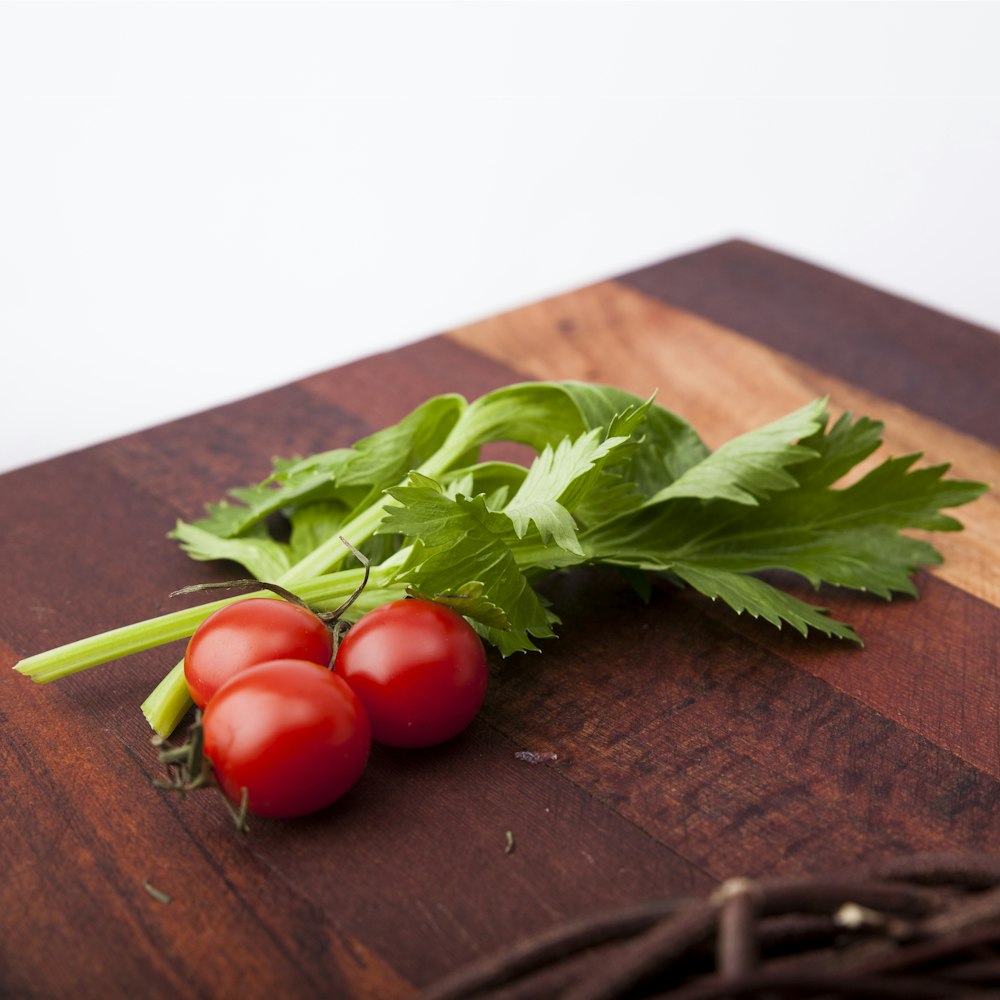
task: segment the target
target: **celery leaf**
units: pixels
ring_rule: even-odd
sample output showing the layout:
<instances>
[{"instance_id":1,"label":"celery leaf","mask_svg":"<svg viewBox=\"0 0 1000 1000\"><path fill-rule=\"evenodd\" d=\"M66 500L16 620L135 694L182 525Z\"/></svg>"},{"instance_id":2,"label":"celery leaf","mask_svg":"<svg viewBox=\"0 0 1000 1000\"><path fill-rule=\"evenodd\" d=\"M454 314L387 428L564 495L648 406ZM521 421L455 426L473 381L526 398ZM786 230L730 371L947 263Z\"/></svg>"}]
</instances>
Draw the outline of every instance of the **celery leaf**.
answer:
<instances>
[{"instance_id":1,"label":"celery leaf","mask_svg":"<svg viewBox=\"0 0 1000 1000\"><path fill-rule=\"evenodd\" d=\"M723 499L752 506L772 493L794 488L799 484L788 468L817 455L811 448L797 443L800 439L809 437L821 428L825 405L824 400L816 400L802 408L765 426L748 432L727 442L702 460L689 468L672 483L656 493L646 502L651 505L673 498L690 497L706 500Z\"/></svg>"},{"instance_id":2,"label":"celery leaf","mask_svg":"<svg viewBox=\"0 0 1000 1000\"><path fill-rule=\"evenodd\" d=\"M537 649L531 638L551 637L555 616L549 612L520 569L509 544L517 539L511 520L506 514L488 509L481 495L473 498L447 496L433 479L413 475L408 485L388 491L397 504L388 506L379 533L400 533L414 544L409 557L397 579L425 594L449 593L469 581L487 581L481 596L506 613L505 628L476 622L478 630L506 656L513 652Z\"/></svg>"}]
</instances>

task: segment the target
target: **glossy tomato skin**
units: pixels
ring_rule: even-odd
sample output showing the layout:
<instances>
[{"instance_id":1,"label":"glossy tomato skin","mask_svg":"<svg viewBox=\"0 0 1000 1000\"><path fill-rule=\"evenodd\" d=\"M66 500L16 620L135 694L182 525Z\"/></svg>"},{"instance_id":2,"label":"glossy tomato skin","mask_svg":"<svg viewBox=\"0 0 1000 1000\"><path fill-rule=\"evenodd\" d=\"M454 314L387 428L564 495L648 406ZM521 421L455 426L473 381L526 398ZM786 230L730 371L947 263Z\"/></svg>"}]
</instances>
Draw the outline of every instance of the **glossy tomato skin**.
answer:
<instances>
[{"instance_id":1,"label":"glossy tomato skin","mask_svg":"<svg viewBox=\"0 0 1000 1000\"><path fill-rule=\"evenodd\" d=\"M335 802L353 786L363 772L371 746L371 731L363 705L345 682L328 669L306 661L285 659L270 661L239 672L219 689L203 713L204 752L224 794L234 803L240 803L243 788L247 789L249 812L262 816L288 818L316 812Z\"/></svg>"},{"instance_id":2,"label":"glossy tomato skin","mask_svg":"<svg viewBox=\"0 0 1000 1000\"><path fill-rule=\"evenodd\" d=\"M338 649L333 669L352 687L367 709L374 741L397 747L424 747L444 742L464 730L480 710L487 689L488 669L486 655L480 637L463 617L445 606L426 600L405 599L385 604L367 613L347 632Z\"/></svg>"},{"instance_id":3,"label":"glossy tomato skin","mask_svg":"<svg viewBox=\"0 0 1000 1000\"><path fill-rule=\"evenodd\" d=\"M224 606L204 620L189 640L184 659L185 678L194 703L203 709L219 688L238 671L269 660L287 658L306 660L325 666L330 664L333 650L331 632L318 617L303 607L280 599L250 598Z\"/></svg>"}]
</instances>

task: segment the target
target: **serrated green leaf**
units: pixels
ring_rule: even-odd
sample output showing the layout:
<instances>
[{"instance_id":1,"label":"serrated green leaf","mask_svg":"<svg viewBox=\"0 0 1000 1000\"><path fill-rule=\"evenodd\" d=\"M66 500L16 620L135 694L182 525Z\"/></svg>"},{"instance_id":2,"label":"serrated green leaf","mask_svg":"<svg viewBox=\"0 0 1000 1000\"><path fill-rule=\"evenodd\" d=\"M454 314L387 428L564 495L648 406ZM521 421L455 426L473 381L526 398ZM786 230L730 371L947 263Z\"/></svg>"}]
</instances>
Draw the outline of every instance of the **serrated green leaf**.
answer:
<instances>
[{"instance_id":1,"label":"serrated green leaf","mask_svg":"<svg viewBox=\"0 0 1000 1000\"><path fill-rule=\"evenodd\" d=\"M226 501L206 505L206 517L194 522L199 529L226 538L236 537L249 531L275 513L293 504L313 502L327 498L336 498L338 492L336 484L339 471L346 463L350 453L349 449L340 449L300 462L285 462L276 459L275 467L284 470L279 474L272 474L258 484L232 489L229 494L237 503ZM353 503L363 499L363 492L354 491Z\"/></svg>"},{"instance_id":2,"label":"serrated green leaf","mask_svg":"<svg viewBox=\"0 0 1000 1000\"><path fill-rule=\"evenodd\" d=\"M627 441L627 437L617 437L601 440L601 431L594 429L573 441L566 437L554 450L547 446L534 461L515 495L505 507L504 512L512 521L517 535L523 539L533 522L544 544L551 537L560 548L582 555L582 551L576 539L576 523L563 501L580 479L586 477L619 445Z\"/></svg>"},{"instance_id":3,"label":"serrated green leaf","mask_svg":"<svg viewBox=\"0 0 1000 1000\"><path fill-rule=\"evenodd\" d=\"M524 466L500 461L487 461L451 471L440 481L446 495L452 496L463 495L468 496L483 494L487 497L487 505L492 509L498 509L504 506L510 496L519 489L528 471Z\"/></svg>"},{"instance_id":4,"label":"serrated green leaf","mask_svg":"<svg viewBox=\"0 0 1000 1000\"><path fill-rule=\"evenodd\" d=\"M699 500L662 491L641 511L624 513L581 534L581 545L591 559L684 576L677 567L684 567L689 582L703 573L735 601L763 592L754 582L737 592L733 578L775 569L795 572L817 587L823 583L874 593L887 599L897 593L916 595L912 576L919 567L940 561L939 553L929 542L904 534L907 529L954 530L960 523L941 509L969 503L986 489L981 483L944 479L945 466L913 469L917 456L887 459L853 485L840 489L831 487L855 463L873 452L880 426L864 418L853 424L844 416L827 432L824 427L807 439L814 455L793 470L803 478L799 486L761 497L755 507L727 499ZM767 618L768 607L758 607L756 612ZM800 608L799 619L809 622Z\"/></svg>"},{"instance_id":5,"label":"serrated green leaf","mask_svg":"<svg viewBox=\"0 0 1000 1000\"><path fill-rule=\"evenodd\" d=\"M961 529L961 523L954 517L944 514L942 510L967 504L987 490L982 483L944 478L949 465L912 468L922 455L912 454L886 460L853 485L827 495L828 507L837 509L838 524L847 527L863 524L878 524L901 529L919 529L929 531L953 531ZM832 501L831 496L840 493L840 503Z\"/></svg>"},{"instance_id":6,"label":"serrated green leaf","mask_svg":"<svg viewBox=\"0 0 1000 1000\"><path fill-rule=\"evenodd\" d=\"M290 566L289 551L286 546L272 539L261 530L236 538L221 538L194 525L179 521L171 536L179 541L183 549L192 559L200 561L229 560L244 566L253 577L260 580L277 581Z\"/></svg>"},{"instance_id":7,"label":"serrated green leaf","mask_svg":"<svg viewBox=\"0 0 1000 1000\"><path fill-rule=\"evenodd\" d=\"M645 416L638 445L629 455L627 461L619 470L624 480L633 483L638 494L648 498L680 478L685 472L705 459L711 453L693 427L679 416L659 406L651 406Z\"/></svg>"},{"instance_id":8,"label":"serrated green leaf","mask_svg":"<svg viewBox=\"0 0 1000 1000\"><path fill-rule=\"evenodd\" d=\"M513 497L502 510L510 517L519 538L525 538L532 523L544 545L551 540L561 549L580 557L584 554L576 538L578 527L572 511L587 501L594 490L602 486L614 492L614 502L618 502L620 480L602 476L606 464L622 461L632 444L632 437L643 422L650 405L649 401L637 405L630 403L623 412L612 416L606 427L594 428L574 439L566 437L555 447L546 446L535 459Z\"/></svg>"},{"instance_id":9,"label":"serrated green leaf","mask_svg":"<svg viewBox=\"0 0 1000 1000\"><path fill-rule=\"evenodd\" d=\"M506 612L486 598L484 583L477 581L471 581L447 592L430 594L423 592L412 586L406 588L407 593L412 597L432 601L450 608L470 620L491 628L505 631L509 628Z\"/></svg>"},{"instance_id":10,"label":"serrated green leaf","mask_svg":"<svg viewBox=\"0 0 1000 1000\"><path fill-rule=\"evenodd\" d=\"M773 493L794 488L799 484L789 468L817 455L814 449L798 443L801 439L810 437L823 427L825 400L816 400L796 411L759 429L753 430L729 441L686 471L672 483L648 499L650 505L677 498L695 498L703 500L727 500L741 504L754 505Z\"/></svg>"},{"instance_id":11,"label":"serrated green leaf","mask_svg":"<svg viewBox=\"0 0 1000 1000\"><path fill-rule=\"evenodd\" d=\"M224 537L234 537L245 533L275 512L295 506L320 501L337 501L349 509L370 505L387 486L398 483L406 474L439 450L467 406L463 397L451 393L429 399L395 424L362 438L350 448L340 448L298 459L274 459L272 473L258 484L232 489L229 494L238 504L227 502L206 506L207 516L195 523L199 529Z\"/></svg>"},{"instance_id":12,"label":"serrated green leaf","mask_svg":"<svg viewBox=\"0 0 1000 1000\"><path fill-rule=\"evenodd\" d=\"M338 483L345 486L360 485L381 488L396 484L412 470L419 467L440 449L467 408L466 400L458 394L445 394L430 398L397 423L364 438L352 447L350 460L338 476Z\"/></svg>"},{"instance_id":13,"label":"serrated green leaf","mask_svg":"<svg viewBox=\"0 0 1000 1000\"><path fill-rule=\"evenodd\" d=\"M849 413L843 413L830 429L825 417L822 426L812 435L799 443L814 452L815 456L795 466L794 475L800 486L808 488L820 488L833 485L881 446L882 423L863 416L855 421Z\"/></svg>"},{"instance_id":14,"label":"serrated green leaf","mask_svg":"<svg viewBox=\"0 0 1000 1000\"><path fill-rule=\"evenodd\" d=\"M758 578L737 573L678 563L674 565L673 572L686 583L712 600L721 599L738 614L748 614L755 618L762 618L778 628L787 623L804 636L812 629L829 636L848 640L861 644L860 638L849 625L832 619L821 609L799 600Z\"/></svg>"},{"instance_id":15,"label":"serrated green leaf","mask_svg":"<svg viewBox=\"0 0 1000 1000\"><path fill-rule=\"evenodd\" d=\"M508 542L517 540L512 522L505 514L488 509L482 497L447 497L439 485L423 476L412 476L410 485L388 491L397 503L386 508L386 516L379 528L380 533L401 534L414 543L410 556L397 579L425 593L447 593L471 580L489 581L484 597L506 613L507 625L503 630L479 623L478 630L506 656L513 652L538 649L531 639L553 636L552 626L557 619L545 607L520 569Z\"/></svg>"}]
</instances>

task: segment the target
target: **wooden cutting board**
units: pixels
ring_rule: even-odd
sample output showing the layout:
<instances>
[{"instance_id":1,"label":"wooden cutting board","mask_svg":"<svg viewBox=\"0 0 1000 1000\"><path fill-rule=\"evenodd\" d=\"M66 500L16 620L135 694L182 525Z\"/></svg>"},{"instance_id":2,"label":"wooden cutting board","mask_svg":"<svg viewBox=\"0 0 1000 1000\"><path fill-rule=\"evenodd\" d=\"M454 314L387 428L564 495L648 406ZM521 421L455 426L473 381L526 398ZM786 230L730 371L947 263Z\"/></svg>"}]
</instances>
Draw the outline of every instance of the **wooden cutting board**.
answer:
<instances>
[{"instance_id":1,"label":"wooden cutting board","mask_svg":"<svg viewBox=\"0 0 1000 1000\"><path fill-rule=\"evenodd\" d=\"M241 837L213 796L177 800L150 787L160 770L138 705L181 650L150 651L43 687L0 669L0 996L404 997L473 959L581 913L659 895L702 892L729 875L797 875L908 850L995 849L1000 837L1000 500L994 492L959 512L967 531L936 538L947 562L919 578L920 601L823 594L823 602L865 636L865 649L779 632L687 593L656 592L649 607L603 572L573 574L548 588L565 624L543 653L497 663L483 716L456 742L420 753L376 749L366 776L346 800L322 815L294 822L258 821ZM177 517L192 518L230 486L262 478L272 457L342 446L398 418L431 394L456 390L471 397L514 380L567 377L614 383L680 411L714 445L825 393L834 407L884 419L889 450L953 462L953 473L1000 484L1000 336L753 245L735 241L598 284L239 402L0 477L0 657L3 665L63 642L168 610L171 590L212 577L213 568L191 563L165 536ZM557 759L534 765L514 756L521 750L555 753Z\"/></svg>"}]
</instances>

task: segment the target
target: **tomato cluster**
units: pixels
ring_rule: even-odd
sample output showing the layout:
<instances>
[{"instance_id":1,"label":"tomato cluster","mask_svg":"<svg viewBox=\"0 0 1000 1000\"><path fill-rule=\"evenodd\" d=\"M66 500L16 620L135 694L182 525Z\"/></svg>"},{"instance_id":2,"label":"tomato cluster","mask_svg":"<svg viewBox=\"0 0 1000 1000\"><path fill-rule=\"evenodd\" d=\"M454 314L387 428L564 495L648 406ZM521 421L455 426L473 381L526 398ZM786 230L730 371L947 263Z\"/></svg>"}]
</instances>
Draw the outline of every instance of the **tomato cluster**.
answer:
<instances>
[{"instance_id":1,"label":"tomato cluster","mask_svg":"<svg viewBox=\"0 0 1000 1000\"><path fill-rule=\"evenodd\" d=\"M425 747L448 740L463 730L477 714L487 692L487 661L482 642L466 620L448 607L426 600L407 599L391 602L365 614L346 634L335 655L328 626L308 609L280 599L250 598L227 605L206 619L190 639L184 661L185 678L194 701L202 710L203 748L218 786L232 803L244 803L249 812L272 817L293 817L317 811L339 799L362 775L373 741L397 747Z\"/></svg>"}]
</instances>

